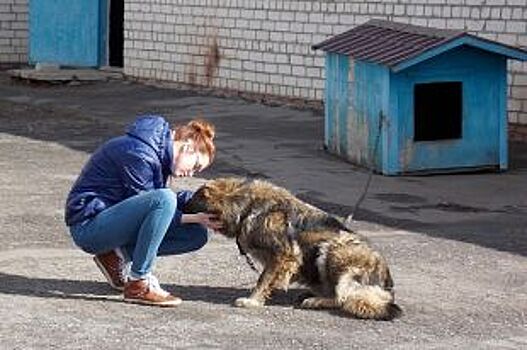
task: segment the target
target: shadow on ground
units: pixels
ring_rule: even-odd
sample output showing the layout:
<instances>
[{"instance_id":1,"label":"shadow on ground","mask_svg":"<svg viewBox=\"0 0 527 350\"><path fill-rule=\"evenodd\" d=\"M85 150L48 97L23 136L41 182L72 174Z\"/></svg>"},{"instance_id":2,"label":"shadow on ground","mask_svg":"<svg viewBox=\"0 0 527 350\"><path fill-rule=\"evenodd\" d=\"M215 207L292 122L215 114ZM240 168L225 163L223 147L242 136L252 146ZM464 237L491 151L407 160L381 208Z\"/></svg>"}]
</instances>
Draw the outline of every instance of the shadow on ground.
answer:
<instances>
[{"instance_id":1,"label":"shadow on ground","mask_svg":"<svg viewBox=\"0 0 527 350\"><path fill-rule=\"evenodd\" d=\"M358 221L364 221L378 223L393 228L421 233L430 236L474 244L488 248L524 256L527 256L527 227L523 226L524 220L515 227L509 227L504 228L503 222L508 218L504 215L512 213L491 212L498 216L493 216L492 219L470 220L464 220L457 222L443 223L439 225L426 223L420 221L400 218L395 218L376 212L362 208L359 209L353 218ZM305 195L298 195L301 199L329 212L344 217L349 213L353 212L353 207L324 201ZM440 204L438 207L446 211L450 210L446 205L444 209ZM515 213L519 218L523 218L524 213ZM478 208L463 208L473 212ZM503 220L498 219L503 216Z\"/></svg>"},{"instance_id":2,"label":"shadow on ground","mask_svg":"<svg viewBox=\"0 0 527 350\"><path fill-rule=\"evenodd\" d=\"M71 299L94 301L102 300L107 301L122 302L122 294L112 289L106 282L79 280L70 280L55 278L31 278L20 275L0 273L0 294L29 296L33 297ZM248 296L250 289L199 285L188 285L162 284L165 289L187 301L197 301L209 303L231 305L236 298ZM277 292L268 305L295 305L306 295L305 289L292 289L287 292Z\"/></svg>"}]
</instances>

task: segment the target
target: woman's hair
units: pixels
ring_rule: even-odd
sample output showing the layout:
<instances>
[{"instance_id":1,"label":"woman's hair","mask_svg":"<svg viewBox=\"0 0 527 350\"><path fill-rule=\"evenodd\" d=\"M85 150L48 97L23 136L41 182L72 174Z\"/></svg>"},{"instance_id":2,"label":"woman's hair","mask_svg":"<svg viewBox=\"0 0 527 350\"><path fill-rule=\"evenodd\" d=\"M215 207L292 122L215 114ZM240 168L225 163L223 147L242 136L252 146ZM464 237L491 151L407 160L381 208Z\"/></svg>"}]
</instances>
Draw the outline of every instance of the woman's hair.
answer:
<instances>
[{"instance_id":1,"label":"woman's hair","mask_svg":"<svg viewBox=\"0 0 527 350\"><path fill-rule=\"evenodd\" d=\"M176 126L174 139L178 141L191 140L193 141L198 151L207 154L211 162L214 158L216 149L213 140L215 136L215 127L208 121L201 119L194 119L184 125Z\"/></svg>"}]
</instances>

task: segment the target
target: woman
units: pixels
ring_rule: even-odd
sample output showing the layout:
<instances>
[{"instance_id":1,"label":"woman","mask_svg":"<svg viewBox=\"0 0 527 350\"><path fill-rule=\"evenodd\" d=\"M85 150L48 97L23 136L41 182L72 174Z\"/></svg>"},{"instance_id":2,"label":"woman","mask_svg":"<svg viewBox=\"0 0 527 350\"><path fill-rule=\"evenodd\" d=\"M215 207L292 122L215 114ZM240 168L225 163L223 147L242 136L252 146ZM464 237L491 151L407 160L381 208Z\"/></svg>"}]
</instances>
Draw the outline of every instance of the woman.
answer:
<instances>
[{"instance_id":1,"label":"woman","mask_svg":"<svg viewBox=\"0 0 527 350\"><path fill-rule=\"evenodd\" d=\"M167 122L160 116L149 115L140 117L129 126L125 135L110 140L100 147L90 158L73 186L67 199L65 219L75 243L84 251L95 255L94 260L113 288L124 291L124 300L130 302L163 306L174 306L181 303L181 299L163 290L151 271L157 255L179 254L199 249L207 242L207 228L214 230L222 229L214 216L206 213L183 214L180 210L191 195L191 191L174 192L166 186L170 176L191 176L207 167L215 156L214 127L204 120L195 120L171 130ZM127 266L130 271L125 273Z\"/></svg>"}]
</instances>

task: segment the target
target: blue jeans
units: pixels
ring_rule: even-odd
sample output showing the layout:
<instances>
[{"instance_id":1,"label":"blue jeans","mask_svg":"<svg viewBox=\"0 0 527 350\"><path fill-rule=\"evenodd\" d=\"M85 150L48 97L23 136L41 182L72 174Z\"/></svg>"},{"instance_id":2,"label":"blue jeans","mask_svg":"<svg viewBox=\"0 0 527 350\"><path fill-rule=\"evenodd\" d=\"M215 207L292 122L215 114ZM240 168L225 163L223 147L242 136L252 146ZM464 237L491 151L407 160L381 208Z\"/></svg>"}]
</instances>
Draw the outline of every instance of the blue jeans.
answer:
<instances>
[{"instance_id":1,"label":"blue jeans","mask_svg":"<svg viewBox=\"0 0 527 350\"><path fill-rule=\"evenodd\" d=\"M95 254L105 253L120 247L132 261L131 276L138 278L145 276L151 271L155 258L159 255L169 255L180 254L196 250L202 247L208 241L207 229L200 224L175 224L171 222L177 207L177 197L171 189L158 189L136 195L100 212L93 218L85 222L69 227L74 241L81 249L88 253Z\"/></svg>"}]
</instances>

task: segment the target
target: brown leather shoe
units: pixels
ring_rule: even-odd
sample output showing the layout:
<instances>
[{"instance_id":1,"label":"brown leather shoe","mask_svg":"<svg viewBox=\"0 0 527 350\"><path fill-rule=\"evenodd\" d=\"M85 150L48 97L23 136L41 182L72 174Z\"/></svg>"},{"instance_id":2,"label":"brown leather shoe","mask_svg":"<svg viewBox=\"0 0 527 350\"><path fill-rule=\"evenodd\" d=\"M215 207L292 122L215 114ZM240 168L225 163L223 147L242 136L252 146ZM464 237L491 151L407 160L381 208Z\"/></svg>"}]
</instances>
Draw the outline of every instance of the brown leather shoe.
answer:
<instances>
[{"instance_id":1,"label":"brown leather shoe","mask_svg":"<svg viewBox=\"0 0 527 350\"><path fill-rule=\"evenodd\" d=\"M96 264L106 278L111 287L119 291L123 291L126 279L124 274L125 266L126 262L113 250L107 253L97 255L93 258Z\"/></svg>"},{"instance_id":2,"label":"brown leather shoe","mask_svg":"<svg viewBox=\"0 0 527 350\"><path fill-rule=\"evenodd\" d=\"M124 301L126 302L150 305L156 306L171 307L181 304L182 298L176 297L165 291L160 286L155 277L150 275L147 279L131 280L125 283L124 292Z\"/></svg>"}]
</instances>

